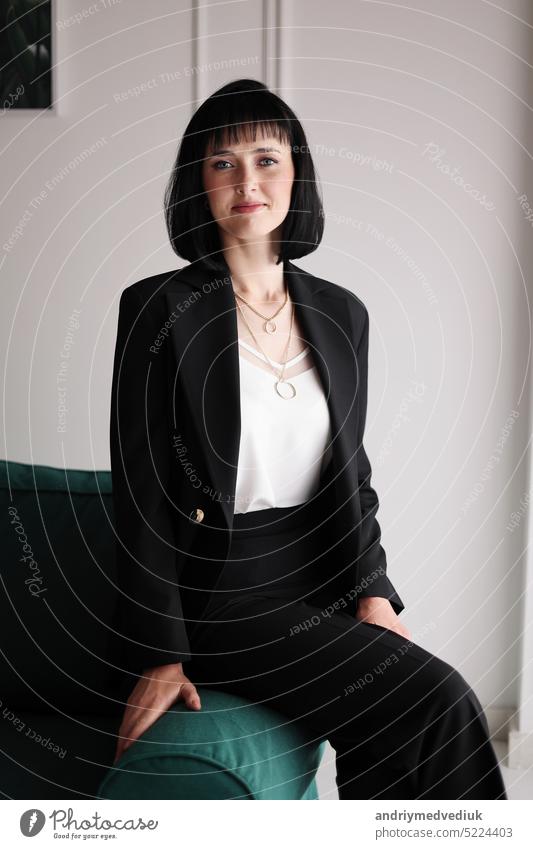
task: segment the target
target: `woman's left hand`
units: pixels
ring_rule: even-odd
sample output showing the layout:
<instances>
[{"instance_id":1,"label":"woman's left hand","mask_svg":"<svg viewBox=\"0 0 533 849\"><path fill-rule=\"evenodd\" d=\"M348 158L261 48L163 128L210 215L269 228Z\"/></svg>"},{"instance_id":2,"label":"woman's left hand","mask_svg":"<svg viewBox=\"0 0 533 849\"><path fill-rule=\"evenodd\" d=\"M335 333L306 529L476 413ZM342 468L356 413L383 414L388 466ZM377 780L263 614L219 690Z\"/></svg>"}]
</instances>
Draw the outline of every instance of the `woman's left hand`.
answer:
<instances>
[{"instance_id":1,"label":"woman's left hand","mask_svg":"<svg viewBox=\"0 0 533 849\"><path fill-rule=\"evenodd\" d=\"M356 618L361 621L379 625L386 628L397 632L399 635L410 639L411 635L409 631L403 624L395 612L391 604L387 599L380 597L363 597L359 599L356 614Z\"/></svg>"}]
</instances>

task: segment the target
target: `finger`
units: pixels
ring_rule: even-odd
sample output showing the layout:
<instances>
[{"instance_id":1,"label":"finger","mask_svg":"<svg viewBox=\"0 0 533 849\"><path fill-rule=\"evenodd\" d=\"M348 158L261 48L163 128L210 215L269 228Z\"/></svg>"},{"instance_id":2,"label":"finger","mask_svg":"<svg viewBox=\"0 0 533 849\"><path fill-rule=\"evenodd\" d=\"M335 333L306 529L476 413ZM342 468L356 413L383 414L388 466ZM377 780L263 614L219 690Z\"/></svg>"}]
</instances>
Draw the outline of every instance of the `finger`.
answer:
<instances>
[{"instance_id":1,"label":"finger","mask_svg":"<svg viewBox=\"0 0 533 849\"><path fill-rule=\"evenodd\" d=\"M163 706L160 702L157 707L145 706L138 710L122 733L124 747L128 748L142 736L167 710L166 703Z\"/></svg>"},{"instance_id":2,"label":"finger","mask_svg":"<svg viewBox=\"0 0 533 849\"><path fill-rule=\"evenodd\" d=\"M181 686L178 698L182 698L188 708L197 710L201 708L201 703L199 695L195 686L191 683L186 683Z\"/></svg>"},{"instance_id":3,"label":"finger","mask_svg":"<svg viewBox=\"0 0 533 849\"><path fill-rule=\"evenodd\" d=\"M141 707L134 703L134 698L138 688L131 693L126 705L126 709L117 733L117 744L113 765L118 761L128 746L128 742L134 731L137 725L137 718L140 713L144 713Z\"/></svg>"},{"instance_id":4,"label":"finger","mask_svg":"<svg viewBox=\"0 0 533 849\"><path fill-rule=\"evenodd\" d=\"M125 750L129 745L128 734L126 734L121 730L119 730L118 735L118 739L113 763L115 764L122 756Z\"/></svg>"},{"instance_id":5,"label":"finger","mask_svg":"<svg viewBox=\"0 0 533 849\"><path fill-rule=\"evenodd\" d=\"M115 764L138 738L139 737L133 737L133 738L121 740L120 744L117 748L113 764Z\"/></svg>"},{"instance_id":6,"label":"finger","mask_svg":"<svg viewBox=\"0 0 533 849\"><path fill-rule=\"evenodd\" d=\"M123 752L125 740L124 735L121 727L117 733L117 740L114 758L113 763L114 765L119 760Z\"/></svg>"},{"instance_id":7,"label":"finger","mask_svg":"<svg viewBox=\"0 0 533 849\"><path fill-rule=\"evenodd\" d=\"M118 732L118 736L122 746L129 745L133 742L151 726L161 715L165 710L165 706L157 705L143 704L136 705L130 704L127 713L124 718Z\"/></svg>"},{"instance_id":8,"label":"finger","mask_svg":"<svg viewBox=\"0 0 533 849\"><path fill-rule=\"evenodd\" d=\"M118 745L116 750L113 762L113 765L115 765L122 755L124 747L122 745Z\"/></svg>"},{"instance_id":9,"label":"finger","mask_svg":"<svg viewBox=\"0 0 533 849\"><path fill-rule=\"evenodd\" d=\"M129 723L129 727L122 724L117 733L117 742L115 754L113 764L117 762L123 754L128 742L131 733L129 729L132 728L132 723Z\"/></svg>"},{"instance_id":10,"label":"finger","mask_svg":"<svg viewBox=\"0 0 533 849\"><path fill-rule=\"evenodd\" d=\"M131 730L125 731L119 730L118 734L119 738L117 745L113 764L115 764L122 756L125 752L138 738L143 731L139 731L138 726L134 726Z\"/></svg>"}]
</instances>

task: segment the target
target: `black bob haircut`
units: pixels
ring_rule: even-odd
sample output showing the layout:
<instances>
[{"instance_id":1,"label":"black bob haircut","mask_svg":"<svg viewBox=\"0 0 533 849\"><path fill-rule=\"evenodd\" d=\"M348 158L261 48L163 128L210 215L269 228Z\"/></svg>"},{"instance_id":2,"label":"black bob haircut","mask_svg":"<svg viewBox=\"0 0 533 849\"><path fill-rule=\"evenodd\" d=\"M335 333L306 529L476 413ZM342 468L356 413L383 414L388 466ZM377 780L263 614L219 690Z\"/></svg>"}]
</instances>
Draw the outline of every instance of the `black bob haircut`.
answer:
<instances>
[{"instance_id":1,"label":"black bob haircut","mask_svg":"<svg viewBox=\"0 0 533 849\"><path fill-rule=\"evenodd\" d=\"M293 111L261 82L253 79L241 79L225 85L206 99L194 113L184 133L164 196L166 226L173 250L179 256L192 262L201 261L214 270L226 266L217 224L208 208L202 180L202 166L209 144L213 141L216 150L224 144L255 140L257 130L290 146L295 173L289 209L282 226L281 240L277 263L307 255L316 249L321 242L324 226L324 215L313 163L303 128Z\"/></svg>"}]
</instances>

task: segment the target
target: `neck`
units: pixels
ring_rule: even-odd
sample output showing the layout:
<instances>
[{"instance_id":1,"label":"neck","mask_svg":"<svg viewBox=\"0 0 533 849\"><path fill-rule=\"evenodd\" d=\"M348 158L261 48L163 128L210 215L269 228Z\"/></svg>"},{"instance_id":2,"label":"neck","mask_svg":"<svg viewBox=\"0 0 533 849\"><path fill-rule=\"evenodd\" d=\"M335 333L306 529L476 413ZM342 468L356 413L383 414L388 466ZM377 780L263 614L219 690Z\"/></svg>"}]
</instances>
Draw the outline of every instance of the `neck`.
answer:
<instances>
[{"instance_id":1,"label":"neck","mask_svg":"<svg viewBox=\"0 0 533 849\"><path fill-rule=\"evenodd\" d=\"M231 275L234 291L261 309L260 304L275 303L280 303L285 299L284 268L283 262L277 263L281 244L278 240L278 231L269 234L268 238L257 240L253 242L233 238L227 234L221 234L222 248L225 261Z\"/></svg>"},{"instance_id":2,"label":"neck","mask_svg":"<svg viewBox=\"0 0 533 849\"><path fill-rule=\"evenodd\" d=\"M284 269L282 264L276 265L275 260L269 263L255 264L241 262L234 257L231 262L226 261L231 275L234 291L248 301L255 303L281 302L285 297Z\"/></svg>"}]
</instances>

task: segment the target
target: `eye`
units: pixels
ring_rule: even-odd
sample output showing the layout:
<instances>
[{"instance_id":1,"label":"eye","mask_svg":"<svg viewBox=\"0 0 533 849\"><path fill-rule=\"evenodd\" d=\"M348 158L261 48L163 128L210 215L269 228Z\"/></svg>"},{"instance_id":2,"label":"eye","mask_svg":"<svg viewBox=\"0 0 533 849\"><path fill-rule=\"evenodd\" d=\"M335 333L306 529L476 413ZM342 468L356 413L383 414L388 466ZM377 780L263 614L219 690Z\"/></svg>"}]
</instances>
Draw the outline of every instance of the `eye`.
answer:
<instances>
[{"instance_id":1,"label":"eye","mask_svg":"<svg viewBox=\"0 0 533 849\"><path fill-rule=\"evenodd\" d=\"M228 165L233 168L232 163L227 160L217 160L213 165L214 170L229 170L224 167L218 167ZM259 162L261 163L268 162L276 164L279 161L271 157L263 157ZM269 165L264 167L270 167Z\"/></svg>"}]
</instances>

